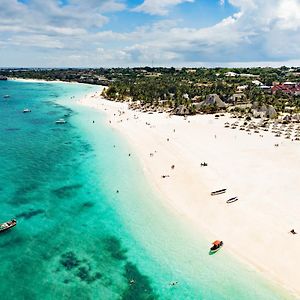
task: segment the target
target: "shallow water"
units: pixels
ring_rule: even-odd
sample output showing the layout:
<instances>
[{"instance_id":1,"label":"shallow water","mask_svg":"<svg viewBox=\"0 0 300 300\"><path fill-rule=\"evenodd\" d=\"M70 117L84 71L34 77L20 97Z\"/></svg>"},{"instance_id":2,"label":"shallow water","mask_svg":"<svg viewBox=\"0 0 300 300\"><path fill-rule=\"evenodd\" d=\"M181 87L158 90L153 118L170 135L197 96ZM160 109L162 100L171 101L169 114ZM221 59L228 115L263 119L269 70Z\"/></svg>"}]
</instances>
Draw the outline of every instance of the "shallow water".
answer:
<instances>
[{"instance_id":1,"label":"shallow water","mask_svg":"<svg viewBox=\"0 0 300 300\"><path fill-rule=\"evenodd\" d=\"M6 233L0 235L0 291L1 299L76 299L283 299L288 297L253 271L241 265L223 251L213 256L208 255L209 242L189 231L186 224L179 222L177 216L170 212L162 205L158 195L154 195L130 146L117 132L107 126L105 116L90 109L76 106L71 96L78 96L96 90L94 86L53 83L9 82L0 82L0 221L5 221L14 217L18 218L18 226ZM64 125L55 125L55 119L64 118L69 122ZM30 107L33 112L26 114L21 113L24 107ZM8 100L1 97L6 94L12 95ZM171 281L178 281L178 285L170 286Z\"/></svg>"}]
</instances>

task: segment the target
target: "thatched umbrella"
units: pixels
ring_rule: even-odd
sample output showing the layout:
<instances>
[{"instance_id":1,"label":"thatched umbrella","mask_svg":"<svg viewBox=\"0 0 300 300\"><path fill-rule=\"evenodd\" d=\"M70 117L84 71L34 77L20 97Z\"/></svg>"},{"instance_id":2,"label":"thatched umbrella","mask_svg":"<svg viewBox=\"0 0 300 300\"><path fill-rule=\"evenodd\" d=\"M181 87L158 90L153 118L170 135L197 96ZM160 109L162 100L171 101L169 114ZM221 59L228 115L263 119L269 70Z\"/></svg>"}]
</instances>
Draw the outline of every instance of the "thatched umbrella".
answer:
<instances>
[{"instance_id":1,"label":"thatched umbrella","mask_svg":"<svg viewBox=\"0 0 300 300\"><path fill-rule=\"evenodd\" d=\"M179 115L186 115L190 114L190 110L185 106L184 105L180 105L174 110L174 114Z\"/></svg>"}]
</instances>

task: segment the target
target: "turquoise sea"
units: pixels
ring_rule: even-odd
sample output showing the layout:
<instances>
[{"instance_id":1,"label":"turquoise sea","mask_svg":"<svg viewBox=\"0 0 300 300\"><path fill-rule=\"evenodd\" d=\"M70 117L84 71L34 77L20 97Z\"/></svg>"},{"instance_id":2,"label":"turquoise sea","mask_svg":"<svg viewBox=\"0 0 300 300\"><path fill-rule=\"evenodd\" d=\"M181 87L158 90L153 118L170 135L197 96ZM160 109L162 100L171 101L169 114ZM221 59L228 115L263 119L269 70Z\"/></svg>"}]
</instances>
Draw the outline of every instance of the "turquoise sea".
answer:
<instances>
[{"instance_id":1,"label":"turquoise sea","mask_svg":"<svg viewBox=\"0 0 300 300\"><path fill-rule=\"evenodd\" d=\"M159 196L154 194L146 180L138 160L125 140L116 132L108 126L104 115L91 109L75 106L73 97L77 98L98 88L94 86L58 83L29 83L13 81L0 82L0 223L16 217L19 223L13 230L0 234L0 299L126 299L219 299L241 300L246 299L293 299L284 292L267 281L254 271L238 262L223 250L212 256L208 256L209 242L191 231L185 223L179 222L177 216L165 208ZM55 125L55 119L64 118L69 122L63 125ZM32 113L22 114L23 108L31 108ZM11 95L5 100L3 95ZM177 285L170 285L175 280Z\"/></svg>"}]
</instances>

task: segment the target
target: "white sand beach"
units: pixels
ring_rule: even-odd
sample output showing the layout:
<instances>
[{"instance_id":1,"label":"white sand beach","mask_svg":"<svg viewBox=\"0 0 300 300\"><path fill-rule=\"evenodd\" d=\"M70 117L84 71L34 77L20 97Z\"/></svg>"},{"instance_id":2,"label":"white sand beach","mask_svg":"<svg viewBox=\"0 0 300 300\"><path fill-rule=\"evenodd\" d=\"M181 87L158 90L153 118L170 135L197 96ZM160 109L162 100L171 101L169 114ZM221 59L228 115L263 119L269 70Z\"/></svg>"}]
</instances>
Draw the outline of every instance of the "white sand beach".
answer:
<instances>
[{"instance_id":1,"label":"white sand beach","mask_svg":"<svg viewBox=\"0 0 300 300\"><path fill-rule=\"evenodd\" d=\"M32 79L13 77L9 77L8 80L13 81L23 82L32 83L58 83L75 84L83 85L86 83L79 83L75 81L69 81L71 82L66 81L56 80L52 80L36 79Z\"/></svg>"},{"instance_id":2,"label":"white sand beach","mask_svg":"<svg viewBox=\"0 0 300 300\"><path fill-rule=\"evenodd\" d=\"M182 117L156 113L151 114L128 110L126 103L111 102L100 97L99 93L79 100L79 104L96 108L106 113L108 125L113 127L126 137L142 164L145 173L155 190L161 193L164 204L190 225L191 230L196 230L210 242L217 239L224 240L223 251L227 251L236 257L250 265L270 279L300 296L300 201L300 183L298 172L300 168L300 142L282 137L274 137L274 133L260 131L260 133L248 132L224 127L224 123L243 122L237 119L230 119L228 114L217 119L212 115L202 115L190 116L186 120ZM227 187L227 193L217 196L211 196L210 192ZM226 200L237 195L239 200L227 205ZM294 235L290 233L291 228L299 233ZM207 163L207 167L200 167L203 162ZM161 175L167 175L164 179Z\"/></svg>"}]
</instances>

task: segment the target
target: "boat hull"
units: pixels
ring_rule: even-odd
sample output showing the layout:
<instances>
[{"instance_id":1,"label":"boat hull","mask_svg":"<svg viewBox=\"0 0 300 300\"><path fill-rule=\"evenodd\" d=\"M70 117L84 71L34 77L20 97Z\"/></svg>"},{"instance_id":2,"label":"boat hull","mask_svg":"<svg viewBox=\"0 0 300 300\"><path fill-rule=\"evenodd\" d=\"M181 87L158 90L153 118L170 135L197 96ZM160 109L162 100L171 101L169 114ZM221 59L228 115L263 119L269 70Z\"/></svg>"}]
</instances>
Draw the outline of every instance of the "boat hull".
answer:
<instances>
[{"instance_id":1,"label":"boat hull","mask_svg":"<svg viewBox=\"0 0 300 300\"><path fill-rule=\"evenodd\" d=\"M210 254L213 254L219 251L222 247L219 248L214 250L211 250L210 248Z\"/></svg>"},{"instance_id":2,"label":"boat hull","mask_svg":"<svg viewBox=\"0 0 300 300\"><path fill-rule=\"evenodd\" d=\"M234 197L229 199L225 202L229 204L234 202L238 201L238 197Z\"/></svg>"},{"instance_id":3,"label":"boat hull","mask_svg":"<svg viewBox=\"0 0 300 300\"><path fill-rule=\"evenodd\" d=\"M219 195L225 193L226 191L226 189L222 189L217 191L211 192L211 196Z\"/></svg>"},{"instance_id":4,"label":"boat hull","mask_svg":"<svg viewBox=\"0 0 300 300\"><path fill-rule=\"evenodd\" d=\"M9 225L3 228L1 227L6 223L1 224L0 227L0 233L4 232L16 226L17 222L13 222L9 224L7 224Z\"/></svg>"}]
</instances>

